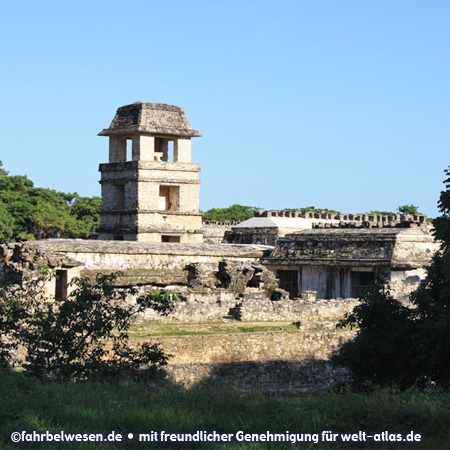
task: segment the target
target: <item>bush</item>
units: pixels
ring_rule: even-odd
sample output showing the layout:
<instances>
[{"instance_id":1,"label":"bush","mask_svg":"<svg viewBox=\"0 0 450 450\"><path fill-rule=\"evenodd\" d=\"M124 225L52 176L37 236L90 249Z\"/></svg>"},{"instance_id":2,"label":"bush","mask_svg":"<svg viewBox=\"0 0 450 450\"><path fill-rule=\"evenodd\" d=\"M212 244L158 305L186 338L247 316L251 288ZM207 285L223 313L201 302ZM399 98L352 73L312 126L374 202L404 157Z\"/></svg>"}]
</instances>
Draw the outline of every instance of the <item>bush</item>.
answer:
<instances>
[{"instance_id":1,"label":"bush","mask_svg":"<svg viewBox=\"0 0 450 450\"><path fill-rule=\"evenodd\" d=\"M127 304L127 297L137 292L132 288L118 288L113 285L118 274L98 275L94 278L80 278L73 281L73 291L65 298L57 298L52 301L43 301L42 296L36 294L36 287L41 286L44 280L25 283L24 287L10 286L2 290L1 298L9 300L2 303L3 320L0 324L4 343L2 351L4 365L11 360L11 351L20 343L27 349L27 358L24 366L25 372L43 379L59 380L98 379L112 378L126 375L136 377L155 375L156 369L166 364L167 357L158 346L142 345L134 349L128 346L128 330L135 316L147 306L167 314L173 306L174 297L169 293L161 294L157 290L138 299L137 305Z\"/></svg>"},{"instance_id":2,"label":"bush","mask_svg":"<svg viewBox=\"0 0 450 450\"><path fill-rule=\"evenodd\" d=\"M385 288L385 281L381 276L373 285L368 288L362 297L359 305L338 324L339 327L358 328L357 334L354 340L343 344L339 351L333 355L332 360L334 364L341 365L350 370L355 387L359 389L367 385L409 387L415 383L420 374L417 368L413 367L411 353L414 348L413 343L417 334L412 315L412 311L393 298Z\"/></svg>"}]
</instances>

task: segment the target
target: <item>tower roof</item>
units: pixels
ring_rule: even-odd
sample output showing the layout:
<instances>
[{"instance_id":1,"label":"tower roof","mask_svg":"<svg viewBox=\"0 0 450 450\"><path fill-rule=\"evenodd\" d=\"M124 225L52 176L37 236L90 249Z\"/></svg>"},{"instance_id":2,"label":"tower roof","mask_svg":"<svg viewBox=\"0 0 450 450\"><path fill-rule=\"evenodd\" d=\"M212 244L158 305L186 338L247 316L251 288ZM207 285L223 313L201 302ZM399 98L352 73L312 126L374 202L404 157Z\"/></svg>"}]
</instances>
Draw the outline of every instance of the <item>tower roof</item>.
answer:
<instances>
[{"instance_id":1,"label":"tower roof","mask_svg":"<svg viewBox=\"0 0 450 450\"><path fill-rule=\"evenodd\" d=\"M141 133L158 134L174 136L188 136L193 137L202 135L197 130L192 129L185 115L183 108L177 106L158 103L140 102L136 102L118 108L115 116L109 128L102 130L98 136L109 136L119 134L134 133L136 132Z\"/></svg>"}]
</instances>

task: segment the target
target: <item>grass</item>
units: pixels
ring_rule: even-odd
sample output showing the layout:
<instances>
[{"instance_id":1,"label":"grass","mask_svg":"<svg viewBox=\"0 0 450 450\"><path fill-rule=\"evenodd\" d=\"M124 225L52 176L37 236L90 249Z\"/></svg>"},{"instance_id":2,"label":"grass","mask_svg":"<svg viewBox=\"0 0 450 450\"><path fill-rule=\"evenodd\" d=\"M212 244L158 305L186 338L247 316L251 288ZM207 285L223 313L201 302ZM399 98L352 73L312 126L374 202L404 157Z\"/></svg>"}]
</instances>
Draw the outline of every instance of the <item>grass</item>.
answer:
<instances>
[{"instance_id":1,"label":"grass","mask_svg":"<svg viewBox=\"0 0 450 450\"><path fill-rule=\"evenodd\" d=\"M45 384L19 374L0 371L0 447L6 449L25 448L160 449L273 449L350 448L437 449L450 448L450 395L446 393L426 394L414 391L399 393L384 390L365 395L350 393L331 393L305 396L283 395L270 395L206 389L183 390L172 385L159 389L143 384L118 384L101 383ZM203 430L233 433L242 430L253 433L276 432L320 433L327 430L337 433L356 433L361 430L371 433L389 432L406 434L412 431L422 434L422 441L417 443L397 442L315 443L307 442L298 444L280 443L231 442L226 444L172 443L145 443L126 440L121 443L58 443L12 444L9 438L12 431L31 431L100 432L109 434L113 431L126 435L130 432L136 434L162 430L179 433L188 432L192 433Z\"/></svg>"},{"instance_id":2,"label":"grass","mask_svg":"<svg viewBox=\"0 0 450 450\"><path fill-rule=\"evenodd\" d=\"M196 335L226 334L233 333L247 333L258 332L281 331L298 331L297 326L290 322L264 323L250 323L231 321L212 323L183 323L145 324L135 325L130 328L130 337L137 338L155 336L173 336Z\"/></svg>"}]
</instances>

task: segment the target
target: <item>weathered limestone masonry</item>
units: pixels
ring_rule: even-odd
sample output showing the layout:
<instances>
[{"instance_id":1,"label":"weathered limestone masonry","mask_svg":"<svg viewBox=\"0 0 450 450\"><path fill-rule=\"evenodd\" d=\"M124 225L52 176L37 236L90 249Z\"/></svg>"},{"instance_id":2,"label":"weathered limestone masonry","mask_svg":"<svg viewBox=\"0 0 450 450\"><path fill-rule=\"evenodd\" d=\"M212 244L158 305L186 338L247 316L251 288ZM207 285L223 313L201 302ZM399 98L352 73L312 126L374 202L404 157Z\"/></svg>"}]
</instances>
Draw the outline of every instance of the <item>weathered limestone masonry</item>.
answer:
<instances>
[{"instance_id":1,"label":"weathered limestone masonry","mask_svg":"<svg viewBox=\"0 0 450 450\"><path fill-rule=\"evenodd\" d=\"M353 222L342 222L338 224L317 224L313 229L299 231L278 239L276 247L269 257L261 259L263 263L276 274L282 288L289 291L292 297L296 297L305 291L313 291L318 299L341 298L358 298L363 290L373 281L377 270L382 270L387 277L392 293L399 297L406 298L409 293L416 288L421 279L425 276L426 268L438 247L424 216L366 216L352 216Z\"/></svg>"},{"instance_id":2,"label":"weathered limestone masonry","mask_svg":"<svg viewBox=\"0 0 450 450\"><path fill-rule=\"evenodd\" d=\"M224 242L238 244L258 244L275 246L278 239L288 234L304 229L311 229L315 223L331 224L336 225L342 220L341 215L325 213L314 213L310 212L304 213L297 211L281 210L283 211L271 210L267 211L263 210L255 211L254 217L234 225L230 231L226 231L224 237Z\"/></svg>"},{"instance_id":3,"label":"weathered limestone masonry","mask_svg":"<svg viewBox=\"0 0 450 450\"><path fill-rule=\"evenodd\" d=\"M298 231L320 227L325 229L338 227L369 228L396 227L405 225L411 222L422 225L426 225L426 216L422 215L411 216L407 215L380 215L358 214L325 213L309 212L303 213L296 211L284 210L280 211L276 210L258 210L252 218L233 225L230 230L225 232L224 242L236 244L258 244L275 246L278 239Z\"/></svg>"},{"instance_id":4,"label":"weathered limestone masonry","mask_svg":"<svg viewBox=\"0 0 450 450\"><path fill-rule=\"evenodd\" d=\"M329 356L340 344L354 337L354 331L346 330L320 331L268 332L197 336L184 336L157 338L146 338L145 342L161 344L165 352L173 355L166 370L171 380L189 387L200 384L219 384L223 387L233 387L259 389L266 391L287 390L307 392L324 390L335 381L345 378L345 372L340 369L333 368L328 361Z\"/></svg>"},{"instance_id":5,"label":"weathered limestone masonry","mask_svg":"<svg viewBox=\"0 0 450 450\"><path fill-rule=\"evenodd\" d=\"M229 300L245 290L247 282L256 275L252 266L263 256L265 249L260 246L250 246L215 244L174 244L87 240L73 239L52 239L0 245L0 276L9 273L19 282L26 276L35 276L39 269L47 267L58 273L57 286L48 285L49 293L67 292L67 285L74 276L116 272L120 271L122 275L118 281L122 286L140 286L143 290L162 287L172 287L172 291L180 293L187 302L204 300L208 304L222 299ZM259 272L264 273L267 278L254 281L258 284L266 285L274 291L278 287L271 273L260 267Z\"/></svg>"},{"instance_id":6,"label":"weathered limestone masonry","mask_svg":"<svg viewBox=\"0 0 450 450\"><path fill-rule=\"evenodd\" d=\"M99 233L99 239L134 240L142 242L168 242L199 243L203 240L201 230L202 226L199 205L199 184L198 175L200 164L191 163L191 137L202 136L199 132L191 128L181 107L157 103L136 102L119 108L109 128L102 131L99 136L109 136L109 163L100 165L102 192L102 208Z\"/></svg>"},{"instance_id":7,"label":"weathered limestone masonry","mask_svg":"<svg viewBox=\"0 0 450 450\"><path fill-rule=\"evenodd\" d=\"M266 300L253 300L243 301L237 304L235 308L234 317L239 320L244 321L258 321L262 322L273 321L289 321L296 320L299 328L302 329L317 326L321 328L335 328L337 322L344 317L346 313L350 311L359 304L359 299L352 299L308 300L298 299L292 300L274 301L270 302Z\"/></svg>"},{"instance_id":8,"label":"weathered limestone masonry","mask_svg":"<svg viewBox=\"0 0 450 450\"><path fill-rule=\"evenodd\" d=\"M224 239L225 233L230 232L233 226L236 226L239 222L234 221L221 223L216 221L203 221L202 227L202 231L204 242L209 243L221 243L225 242Z\"/></svg>"},{"instance_id":9,"label":"weathered limestone masonry","mask_svg":"<svg viewBox=\"0 0 450 450\"><path fill-rule=\"evenodd\" d=\"M119 108L109 128L103 130L99 135L109 137L109 162L101 165L102 207L98 240L48 240L0 245L0 278L8 273L17 284L46 267L57 274L46 286L47 295L63 298L69 293L71 279L76 276L121 271L118 286L136 286L140 293L166 288L181 298L167 318L149 309L140 317L140 321L216 322L231 318L243 321L287 321L296 323L300 330L293 332L251 333L145 339L151 342L161 342L165 351L173 355L168 370L171 379L189 386L219 380L226 386L256 387L267 390L287 389L304 390L324 389L334 379L343 377L342 371L330 368L327 358L340 343L352 337L354 332L328 329L356 305L362 291L374 278L377 269L386 270L392 292L401 298L417 286L437 248L424 216L388 216L304 213L285 211L258 211L252 219L241 223L202 224L199 206L199 164L191 163L191 137L202 136L190 126L182 108L166 104L138 102Z\"/></svg>"},{"instance_id":10,"label":"weathered limestone masonry","mask_svg":"<svg viewBox=\"0 0 450 450\"><path fill-rule=\"evenodd\" d=\"M122 275L118 280L119 286L136 286L141 294L153 289L168 288L182 298L170 315L163 316L152 310L148 310L140 317L140 322L221 322L225 316L243 321L288 321L305 323L312 322L336 322L355 304L355 300L316 301L315 296L303 291L302 299L288 300L286 291L279 289L279 285L273 274L258 263L259 259L269 251L262 246L211 244L166 244L111 241L65 240L56 239L19 243L11 243L0 246L0 276L7 272L13 275L18 282L25 276L33 276L40 268L48 267L58 274L58 279L52 279L46 286L48 295L64 296L68 291L70 280L75 276L121 271Z\"/></svg>"}]
</instances>

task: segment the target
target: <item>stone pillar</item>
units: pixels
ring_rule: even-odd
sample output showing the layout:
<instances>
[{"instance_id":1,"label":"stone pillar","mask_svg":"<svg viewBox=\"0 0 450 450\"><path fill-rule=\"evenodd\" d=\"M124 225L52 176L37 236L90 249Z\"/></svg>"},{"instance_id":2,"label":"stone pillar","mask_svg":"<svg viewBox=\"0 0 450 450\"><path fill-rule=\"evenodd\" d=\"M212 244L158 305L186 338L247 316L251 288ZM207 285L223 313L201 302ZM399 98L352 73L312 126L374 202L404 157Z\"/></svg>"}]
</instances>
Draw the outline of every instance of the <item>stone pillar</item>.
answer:
<instances>
[{"instance_id":1,"label":"stone pillar","mask_svg":"<svg viewBox=\"0 0 450 450\"><path fill-rule=\"evenodd\" d=\"M174 162L186 162L191 163L191 142L190 138L180 138L174 140Z\"/></svg>"},{"instance_id":2,"label":"stone pillar","mask_svg":"<svg viewBox=\"0 0 450 450\"><path fill-rule=\"evenodd\" d=\"M109 145L109 162L111 163L118 162L122 162L126 161L126 138L122 136L119 137L115 136L110 136Z\"/></svg>"}]
</instances>

